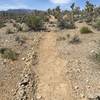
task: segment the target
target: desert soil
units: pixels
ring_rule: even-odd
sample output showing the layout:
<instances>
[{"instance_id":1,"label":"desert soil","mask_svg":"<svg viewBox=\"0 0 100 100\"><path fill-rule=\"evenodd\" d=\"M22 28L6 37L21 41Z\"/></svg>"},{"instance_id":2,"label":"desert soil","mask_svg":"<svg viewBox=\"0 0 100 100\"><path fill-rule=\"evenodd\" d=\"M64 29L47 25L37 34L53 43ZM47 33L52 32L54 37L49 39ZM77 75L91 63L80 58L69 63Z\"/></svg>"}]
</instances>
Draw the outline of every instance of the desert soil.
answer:
<instances>
[{"instance_id":1,"label":"desert soil","mask_svg":"<svg viewBox=\"0 0 100 100\"><path fill-rule=\"evenodd\" d=\"M94 98L100 95L100 64L96 62L95 63L95 58L93 59L92 57L97 53L100 48L100 32L94 29L90 26L88 25L84 22L85 23L76 23L77 28L72 30L65 30L58 32L57 36L58 36L57 46L59 54L59 58L60 57L63 59L65 59L66 65L66 77L69 77L71 81L72 85L73 94L75 98L75 100L81 100L83 99L88 100L88 98L92 98L91 100L96 100ZM93 32L94 33L84 34L80 34L80 28L84 26L86 26L90 28ZM72 37L75 35L79 36L80 40L81 41L77 44L72 44L68 42L72 39ZM64 40L59 40L59 38L61 38L64 37ZM70 38L67 37L68 34L70 34Z\"/></svg>"},{"instance_id":2,"label":"desert soil","mask_svg":"<svg viewBox=\"0 0 100 100\"><path fill-rule=\"evenodd\" d=\"M0 48L5 47L10 48L20 54L17 61L12 62L11 60L3 59L0 55L0 100L53 100L89 100L86 98L94 98L100 95L100 65L97 63L92 59L91 60L91 55L92 55L100 49L100 32L95 30L91 27L85 23L76 23L77 28L76 29L66 30L60 30L56 32L53 31L49 32L37 32L39 33L33 32L22 32L11 34L5 34L5 31L7 27L12 26L10 25L9 25L0 30ZM86 34L80 34L79 29L84 26L88 26L93 32L94 33ZM69 43L70 39L75 35L78 35L81 41L81 42L77 44L73 44ZM25 43L22 45L15 41L15 38L19 36L20 38L24 37ZM34 79L34 74L35 72L36 83L36 85ZM14 95L15 97L19 97L19 99L13 99ZM70 34L70 38L68 38L68 34ZM96 99L92 99L90 100L94 100ZM27 99L22 99L25 98Z\"/></svg>"}]
</instances>

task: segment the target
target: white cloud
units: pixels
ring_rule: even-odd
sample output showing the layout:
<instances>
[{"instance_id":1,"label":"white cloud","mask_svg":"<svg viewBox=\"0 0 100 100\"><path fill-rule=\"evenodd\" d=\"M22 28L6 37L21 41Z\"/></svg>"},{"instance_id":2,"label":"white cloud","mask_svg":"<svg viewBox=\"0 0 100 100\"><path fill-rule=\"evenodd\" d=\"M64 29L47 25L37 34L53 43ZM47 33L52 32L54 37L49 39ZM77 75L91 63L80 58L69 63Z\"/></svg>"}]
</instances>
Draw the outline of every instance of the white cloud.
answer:
<instances>
[{"instance_id":1,"label":"white cloud","mask_svg":"<svg viewBox=\"0 0 100 100\"><path fill-rule=\"evenodd\" d=\"M65 4L66 3L67 4L71 2L73 0L50 0L52 3L57 4Z\"/></svg>"}]
</instances>

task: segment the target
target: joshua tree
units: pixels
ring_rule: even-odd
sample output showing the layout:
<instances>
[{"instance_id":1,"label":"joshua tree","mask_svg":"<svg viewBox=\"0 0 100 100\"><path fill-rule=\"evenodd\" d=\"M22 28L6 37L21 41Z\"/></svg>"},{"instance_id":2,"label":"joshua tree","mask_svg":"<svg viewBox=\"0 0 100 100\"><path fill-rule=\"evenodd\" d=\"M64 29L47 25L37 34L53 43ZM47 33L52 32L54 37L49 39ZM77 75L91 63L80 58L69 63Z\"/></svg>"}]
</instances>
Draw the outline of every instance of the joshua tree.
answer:
<instances>
[{"instance_id":1,"label":"joshua tree","mask_svg":"<svg viewBox=\"0 0 100 100\"><path fill-rule=\"evenodd\" d=\"M75 7L74 12L76 16L77 14L79 18L79 15L81 11L80 12L80 7Z\"/></svg>"},{"instance_id":2,"label":"joshua tree","mask_svg":"<svg viewBox=\"0 0 100 100\"><path fill-rule=\"evenodd\" d=\"M53 10L53 14L55 17L56 18L59 20L61 17L61 11L60 6L58 6L54 9Z\"/></svg>"},{"instance_id":3,"label":"joshua tree","mask_svg":"<svg viewBox=\"0 0 100 100\"><path fill-rule=\"evenodd\" d=\"M91 17L88 19L92 19L94 14L94 5L88 1L86 1L85 9L86 17Z\"/></svg>"},{"instance_id":4,"label":"joshua tree","mask_svg":"<svg viewBox=\"0 0 100 100\"><path fill-rule=\"evenodd\" d=\"M70 7L72 11L71 16L72 14L72 23L74 20L74 13L75 3L72 3L72 5Z\"/></svg>"},{"instance_id":5,"label":"joshua tree","mask_svg":"<svg viewBox=\"0 0 100 100\"><path fill-rule=\"evenodd\" d=\"M86 5L85 9L88 13L93 12L94 6L93 4L88 1L86 1Z\"/></svg>"},{"instance_id":6,"label":"joshua tree","mask_svg":"<svg viewBox=\"0 0 100 100\"><path fill-rule=\"evenodd\" d=\"M60 6L58 6L54 9L58 12L61 12Z\"/></svg>"},{"instance_id":7,"label":"joshua tree","mask_svg":"<svg viewBox=\"0 0 100 100\"><path fill-rule=\"evenodd\" d=\"M47 12L50 16L52 14L52 10L49 8L47 11Z\"/></svg>"}]
</instances>

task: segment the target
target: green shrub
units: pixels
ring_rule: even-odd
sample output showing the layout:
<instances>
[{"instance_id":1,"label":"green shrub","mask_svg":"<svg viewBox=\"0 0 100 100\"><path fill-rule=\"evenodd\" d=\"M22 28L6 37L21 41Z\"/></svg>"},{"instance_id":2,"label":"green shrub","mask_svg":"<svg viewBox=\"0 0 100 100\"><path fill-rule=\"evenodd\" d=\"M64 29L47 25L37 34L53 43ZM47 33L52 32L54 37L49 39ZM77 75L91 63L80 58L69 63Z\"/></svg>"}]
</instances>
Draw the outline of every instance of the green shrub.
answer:
<instances>
[{"instance_id":1,"label":"green shrub","mask_svg":"<svg viewBox=\"0 0 100 100\"><path fill-rule=\"evenodd\" d=\"M8 48L1 48L0 51L2 57L6 59L17 60L18 54L10 49Z\"/></svg>"},{"instance_id":2,"label":"green shrub","mask_svg":"<svg viewBox=\"0 0 100 100\"><path fill-rule=\"evenodd\" d=\"M85 34L92 33L92 31L87 27L83 27L80 29L80 33Z\"/></svg>"},{"instance_id":3,"label":"green shrub","mask_svg":"<svg viewBox=\"0 0 100 100\"><path fill-rule=\"evenodd\" d=\"M43 19L42 18L38 16L33 16L32 15L28 16L28 18L26 20L26 24L32 29L36 31L42 30L43 26Z\"/></svg>"},{"instance_id":4,"label":"green shrub","mask_svg":"<svg viewBox=\"0 0 100 100\"><path fill-rule=\"evenodd\" d=\"M74 23L65 21L66 20L60 20L58 23L58 27L61 29L74 29L75 27Z\"/></svg>"}]
</instances>

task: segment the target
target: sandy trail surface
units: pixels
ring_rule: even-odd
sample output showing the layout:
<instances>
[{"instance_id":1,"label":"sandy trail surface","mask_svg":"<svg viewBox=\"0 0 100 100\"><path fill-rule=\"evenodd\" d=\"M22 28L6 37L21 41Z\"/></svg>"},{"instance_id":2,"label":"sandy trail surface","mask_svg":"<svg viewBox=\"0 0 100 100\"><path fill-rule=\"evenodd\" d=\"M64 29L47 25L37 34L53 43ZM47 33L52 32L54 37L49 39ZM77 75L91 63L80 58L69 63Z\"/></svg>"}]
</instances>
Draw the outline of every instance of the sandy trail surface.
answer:
<instances>
[{"instance_id":1,"label":"sandy trail surface","mask_svg":"<svg viewBox=\"0 0 100 100\"><path fill-rule=\"evenodd\" d=\"M58 53L56 47L56 40L57 36L56 36L57 34L53 32L52 32L45 34L45 35L43 39L40 44L40 49L39 54L40 52L39 61L39 65L37 66L37 70L39 78L39 81L37 93L37 98L40 100L73 100L71 93L72 94L71 84L70 80L66 78L66 74L65 65L66 65L64 60L58 57Z\"/></svg>"}]
</instances>

